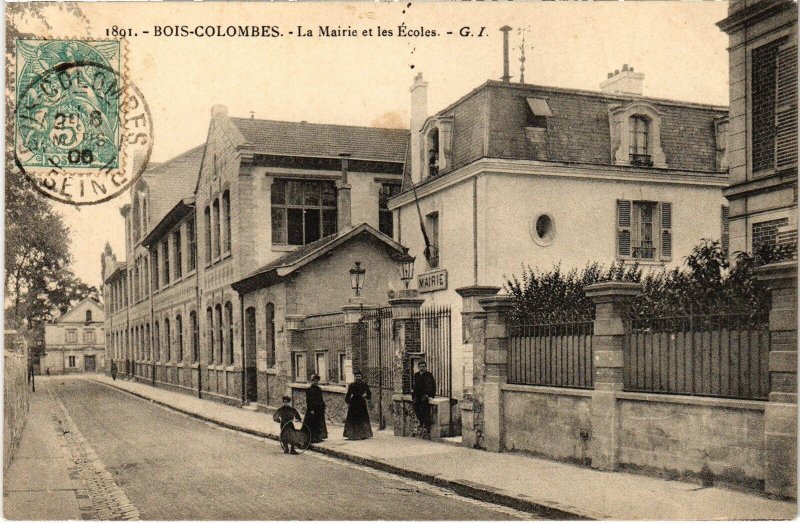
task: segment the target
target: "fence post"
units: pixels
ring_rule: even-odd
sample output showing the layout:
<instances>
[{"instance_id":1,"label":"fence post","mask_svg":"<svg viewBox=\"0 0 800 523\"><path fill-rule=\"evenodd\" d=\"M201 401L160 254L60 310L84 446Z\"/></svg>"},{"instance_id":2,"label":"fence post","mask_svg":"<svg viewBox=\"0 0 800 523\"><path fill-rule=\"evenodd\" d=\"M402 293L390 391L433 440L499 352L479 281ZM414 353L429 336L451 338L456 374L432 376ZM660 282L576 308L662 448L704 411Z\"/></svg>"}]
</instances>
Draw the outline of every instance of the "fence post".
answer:
<instances>
[{"instance_id":1,"label":"fence post","mask_svg":"<svg viewBox=\"0 0 800 523\"><path fill-rule=\"evenodd\" d=\"M364 315L365 307L363 304L354 304L352 303L345 306L341 309L344 314L344 323L348 326L348 331L345 360L345 377L346 383L350 383L354 380L353 375L353 370L356 369L364 373L367 360L366 348L361 341L362 333L360 329L361 325L361 321ZM366 373L363 379L367 379Z\"/></svg>"},{"instance_id":2,"label":"fence post","mask_svg":"<svg viewBox=\"0 0 800 523\"><path fill-rule=\"evenodd\" d=\"M619 432L617 409L617 393L623 390L624 350L624 339L626 332L626 317L631 301L641 293L641 285L637 283L623 282L603 282L586 287L585 293L594 302L596 309L593 330L593 377L594 387L591 406L591 436L590 453L593 467L602 470L615 470L618 464Z\"/></svg>"},{"instance_id":3,"label":"fence post","mask_svg":"<svg viewBox=\"0 0 800 523\"><path fill-rule=\"evenodd\" d=\"M485 344L484 344L486 320L486 313L479 303L479 299L493 297L500 291L500 287L478 286L471 286L455 289L462 298L462 343L466 372L463 398L460 402L462 425L462 445L469 448L478 448L482 447L484 401L483 396L483 385L485 378Z\"/></svg>"},{"instance_id":4,"label":"fence post","mask_svg":"<svg viewBox=\"0 0 800 523\"><path fill-rule=\"evenodd\" d=\"M484 344L484 359L485 377L483 383L483 440L485 449L494 452L502 452L504 445L504 417L501 386L507 384L507 364L509 344L507 318L512 306L512 298L506 294L478 299L479 304L486 312Z\"/></svg>"},{"instance_id":5,"label":"fence post","mask_svg":"<svg viewBox=\"0 0 800 523\"><path fill-rule=\"evenodd\" d=\"M416 426L416 417L411 406L410 383L413 372L409 353L420 351L420 335L419 320L412 317L414 313L418 312L424 301L418 295L416 290L405 290L400 297L388 301L392 309L392 340L394 360L394 392L393 396L394 432L395 436L411 436Z\"/></svg>"},{"instance_id":6,"label":"fence post","mask_svg":"<svg viewBox=\"0 0 800 523\"><path fill-rule=\"evenodd\" d=\"M770 392L764 415L765 455L765 492L796 498L797 443L797 261L791 261L767 265L756 268L756 276L768 286L771 296L771 305L769 317L770 340L769 369Z\"/></svg>"}]
</instances>

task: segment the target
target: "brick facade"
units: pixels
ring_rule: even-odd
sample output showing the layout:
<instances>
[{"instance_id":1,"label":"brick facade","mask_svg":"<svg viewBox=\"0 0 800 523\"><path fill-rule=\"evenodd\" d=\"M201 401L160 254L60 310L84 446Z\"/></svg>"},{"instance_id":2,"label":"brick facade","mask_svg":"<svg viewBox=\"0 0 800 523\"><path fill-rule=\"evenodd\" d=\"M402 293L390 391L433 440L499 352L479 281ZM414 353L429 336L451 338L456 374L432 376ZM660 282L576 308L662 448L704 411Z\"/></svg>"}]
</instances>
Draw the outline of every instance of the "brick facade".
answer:
<instances>
[{"instance_id":1,"label":"brick facade","mask_svg":"<svg viewBox=\"0 0 800 523\"><path fill-rule=\"evenodd\" d=\"M752 132L751 136L752 166L753 172L774 168L775 109L776 60L778 53L779 41L774 41L753 49L751 58L752 114Z\"/></svg>"}]
</instances>

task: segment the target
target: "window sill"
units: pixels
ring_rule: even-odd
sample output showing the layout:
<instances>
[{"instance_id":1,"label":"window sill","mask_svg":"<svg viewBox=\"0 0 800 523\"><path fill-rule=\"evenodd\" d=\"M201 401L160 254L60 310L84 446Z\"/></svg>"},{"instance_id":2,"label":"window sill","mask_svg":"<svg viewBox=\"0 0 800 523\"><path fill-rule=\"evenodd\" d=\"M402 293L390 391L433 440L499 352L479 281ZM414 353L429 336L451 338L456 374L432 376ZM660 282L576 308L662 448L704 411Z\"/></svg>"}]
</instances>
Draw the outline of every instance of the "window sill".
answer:
<instances>
[{"instance_id":1,"label":"window sill","mask_svg":"<svg viewBox=\"0 0 800 523\"><path fill-rule=\"evenodd\" d=\"M278 375L280 374L280 370L277 366L273 366L268 368L267 368L265 372L268 374L274 375Z\"/></svg>"},{"instance_id":2,"label":"window sill","mask_svg":"<svg viewBox=\"0 0 800 523\"><path fill-rule=\"evenodd\" d=\"M232 253L231 251L227 251L221 255L221 261L232 257Z\"/></svg>"},{"instance_id":3,"label":"window sill","mask_svg":"<svg viewBox=\"0 0 800 523\"><path fill-rule=\"evenodd\" d=\"M619 258L618 256L617 260L622 262L626 264L630 264L637 263L641 266L656 267L665 267L668 261L662 260L634 259L636 258Z\"/></svg>"}]
</instances>

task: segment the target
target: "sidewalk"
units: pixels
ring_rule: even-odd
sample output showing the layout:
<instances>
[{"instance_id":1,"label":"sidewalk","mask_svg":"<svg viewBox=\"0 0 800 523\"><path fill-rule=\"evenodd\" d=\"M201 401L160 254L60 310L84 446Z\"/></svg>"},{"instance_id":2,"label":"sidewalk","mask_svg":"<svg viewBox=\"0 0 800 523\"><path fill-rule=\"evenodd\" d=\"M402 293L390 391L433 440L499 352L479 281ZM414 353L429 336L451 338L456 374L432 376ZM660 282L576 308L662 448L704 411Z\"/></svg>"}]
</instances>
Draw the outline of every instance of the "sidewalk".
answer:
<instances>
[{"instance_id":1,"label":"sidewalk","mask_svg":"<svg viewBox=\"0 0 800 523\"><path fill-rule=\"evenodd\" d=\"M31 405L18 448L4 480L3 507L3 517L12 520L52 520L83 519L77 495L83 499L86 494L77 478L73 478L67 470L73 466L67 458L68 454L64 449L64 440L58 436L52 410L52 404L42 389L31 395Z\"/></svg>"},{"instance_id":2,"label":"sidewalk","mask_svg":"<svg viewBox=\"0 0 800 523\"><path fill-rule=\"evenodd\" d=\"M796 504L721 488L704 488L695 484L616 472L604 472L515 453L492 453L412 438L399 439L389 431L376 431L374 439L353 442L342 439L340 426L329 425L330 439L312 448L317 451L354 462L443 486L465 495L534 512L547 518L580 518L624 520L643 519L651 520L792 519L796 513ZM112 381L108 376L94 375L93 379L192 416L230 428L265 437L276 438L276 425L268 415L124 380Z\"/></svg>"}]
</instances>

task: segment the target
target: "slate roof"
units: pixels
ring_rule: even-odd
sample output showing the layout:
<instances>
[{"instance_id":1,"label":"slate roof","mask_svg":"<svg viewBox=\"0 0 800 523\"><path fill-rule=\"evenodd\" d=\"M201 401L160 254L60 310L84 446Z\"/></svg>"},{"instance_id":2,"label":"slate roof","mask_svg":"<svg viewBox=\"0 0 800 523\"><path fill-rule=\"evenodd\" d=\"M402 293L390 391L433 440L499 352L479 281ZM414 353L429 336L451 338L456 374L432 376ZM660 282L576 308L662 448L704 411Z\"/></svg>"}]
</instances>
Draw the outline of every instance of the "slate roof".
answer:
<instances>
[{"instance_id":1,"label":"slate roof","mask_svg":"<svg viewBox=\"0 0 800 523\"><path fill-rule=\"evenodd\" d=\"M342 153L348 153L355 159L404 163L410 131L403 129L394 129L281 121L230 117L231 121L239 130L256 152L264 154L290 156L336 158Z\"/></svg>"},{"instance_id":2,"label":"slate roof","mask_svg":"<svg viewBox=\"0 0 800 523\"><path fill-rule=\"evenodd\" d=\"M709 105L640 96L613 94L594 91L488 81L436 114L453 117L453 169L459 168L483 157L606 165L613 165L608 112L610 107L640 100L653 106L661 113L661 143L669 169L707 173L716 171L716 157L715 120L728 114L727 107ZM532 143L526 135L531 110L527 98L544 99L554 116L546 118L547 126L544 143Z\"/></svg>"},{"instance_id":3,"label":"slate roof","mask_svg":"<svg viewBox=\"0 0 800 523\"><path fill-rule=\"evenodd\" d=\"M154 228L178 202L186 198L193 198L205 146L205 144L193 148L167 161L146 169L142 175L148 187L148 223L149 229Z\"/></svg>"}]
</instances>

